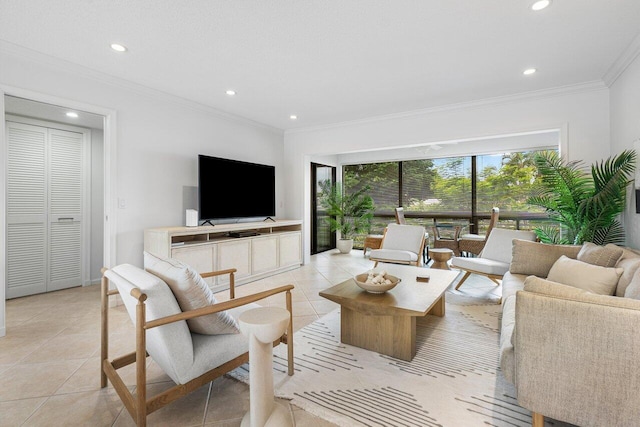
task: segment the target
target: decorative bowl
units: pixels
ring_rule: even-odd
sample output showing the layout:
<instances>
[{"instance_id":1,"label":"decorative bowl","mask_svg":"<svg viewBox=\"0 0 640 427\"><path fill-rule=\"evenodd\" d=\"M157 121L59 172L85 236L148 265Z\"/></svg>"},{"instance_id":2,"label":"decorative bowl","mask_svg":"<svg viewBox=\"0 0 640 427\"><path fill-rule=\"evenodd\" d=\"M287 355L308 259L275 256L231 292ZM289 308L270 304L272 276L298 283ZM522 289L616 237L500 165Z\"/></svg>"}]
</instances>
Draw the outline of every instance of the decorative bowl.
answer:
<instances>
[{"instance_id":1,"label":"decorative bowl","mask_svg":"<svg viewBox=\"0 0 640 427\"><path fill-rule=\"evenodd\" d=\"M364 290L370 293L381 294L394 288L401 280L400 278L387 274L383 275L385 279L389 279L391 283L387 284L383 283L375 283L367 282L367 279L370 273L366 273L359 274L354 277L354 279L357 285Z\"/></svg>"}]
</instances>

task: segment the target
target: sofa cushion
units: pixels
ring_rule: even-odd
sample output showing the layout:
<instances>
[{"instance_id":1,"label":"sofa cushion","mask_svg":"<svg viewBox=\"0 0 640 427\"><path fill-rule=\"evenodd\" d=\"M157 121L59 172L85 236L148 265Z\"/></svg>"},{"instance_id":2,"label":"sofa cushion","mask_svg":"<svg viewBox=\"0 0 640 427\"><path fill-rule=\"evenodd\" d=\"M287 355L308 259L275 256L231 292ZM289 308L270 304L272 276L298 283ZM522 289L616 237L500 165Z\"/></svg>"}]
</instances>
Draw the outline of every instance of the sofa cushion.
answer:
<instances>
[{"instance_id":1,"label":"sofa cushion","mask_svg":"<svg viewBox=\"0 0 640 427\"><path fill-rule=\"evenodd\" d=\"M572 286L598 294L603 295L613 295L619 279L623 272L622 268L612 268L589 264L582 261L571 259L563 254L553 265L550 270L547 279L559 283Z\"/></svg>"},{"instance_id":2,"label":"sofa cushion","mask_svg":"<svg viewBox=\"0 0 640 427\"><path fill-rule=\"evenodd\" d=\"M594 265L606 267L614 267L623 254L623 249L620 247L613 244L608 244L604 246L600 246L590 242L585 242L577 256L578 260Z\"/></svg>"},{"instance_id":3,"label":"sofa cushion","mask_svg":"<svg viewBox=\"0 0 640 427\"><path fill-rule=\"evenodd\" d=\"M615 295L617 296L624 297L626 290L634 276L635 272L640 268L640 255L634 251L624 248L623 249L623 254L615 266L624 270L624 271L618 282Z\"/></svg>"},{"instance_id":4,"label":"sofa cushion","mask_svg":"<svg viewBox=\"0 0 640 427\"><path fill-rule=\"evenodd\" d=\"M514 274L533 275L540 277L547 277L552 266L562 254L574 260L583 246L577 245L565 245L547 244L538 242L514 239L512 249L512 259L510 267L510 272Z\"/></svg>"},{"instance_id":5,"label":"sofa cushion","mask_svg":"<svg viewBox=\"0 0 640 427\"><path fill-rule=\"evenodd\" d=\"M511 383L515 383L515 362L514 345L512 342L513 333L515 328L515 307L516 299L514 294L514 296L505 300L503 298L503 306L501 324L500 344L499 353L500 367L505 379Z\"/></svg>"},{"instance_id":6,"label":"sofa cushion","mask_svg":"<svg viewBox=\"0 0 640 427\"><path fill-rule=\"evenodd\" d=\"M629 284L626 288L624 295L625 298L638 299L640 300L640 269L637 269L632 278Z\"/></svg>"},{"instance_id":7,"label":"sofa cushion","mask_svg":"<svg viewBox=\"0 0 640 427\"><path fill-rule=\"evenodd\" d=\"M212 305L217 303L215 296L203 278L191 267L176 259L162 259L144 251L144 264L147 271L157 276L166 282L175 296L182 311L188 311ZM224 311L187 320L188 325L191 332L210 335L234 333L239 333L238 323L228 312Z\"/></svg>"},{"instance_id":8,"label":"sofa cushion","mask_svg":"<svg viewBox=\"0 0 640 427\"><path fill-rule=\"evenodd\" d=\"M522 274L515 274L508 272L503 276L502 283L502 300L503 304L506 303L506 300L515 295L517 291L524 289L524 282L527 276Z\"/></svg>"}]
</instances>

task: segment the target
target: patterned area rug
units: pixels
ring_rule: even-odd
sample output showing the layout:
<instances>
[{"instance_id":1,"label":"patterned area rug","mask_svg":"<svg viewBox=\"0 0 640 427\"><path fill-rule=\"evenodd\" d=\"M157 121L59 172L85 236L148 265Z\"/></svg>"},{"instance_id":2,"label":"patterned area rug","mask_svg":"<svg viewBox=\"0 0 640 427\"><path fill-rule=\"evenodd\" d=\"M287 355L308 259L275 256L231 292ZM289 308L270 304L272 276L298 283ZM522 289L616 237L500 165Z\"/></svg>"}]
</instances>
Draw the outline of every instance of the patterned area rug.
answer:
<instances>
[{"instance_id":1,"label":"patterned area rug","mask_svg":"<svg viewBox=\"0 0 640 427\"><path fill-rule=\"evenodd\" d=\"M295 374L290 377L286 375L286 345L274 348L274 383L276 396L290 399L291 403L340 426L518 426L531 426L530 412L517 404L513 387L503 379L498 366L499 325L501 306L495 303L480 304L447 292L446 316L442 317L428 316L419 322L417 328L417 354L411 363L340 343L340 315L338 309L295 333ZM248 383L248 366L244 365L231 375Z\"/></svg>"}]
</instances>

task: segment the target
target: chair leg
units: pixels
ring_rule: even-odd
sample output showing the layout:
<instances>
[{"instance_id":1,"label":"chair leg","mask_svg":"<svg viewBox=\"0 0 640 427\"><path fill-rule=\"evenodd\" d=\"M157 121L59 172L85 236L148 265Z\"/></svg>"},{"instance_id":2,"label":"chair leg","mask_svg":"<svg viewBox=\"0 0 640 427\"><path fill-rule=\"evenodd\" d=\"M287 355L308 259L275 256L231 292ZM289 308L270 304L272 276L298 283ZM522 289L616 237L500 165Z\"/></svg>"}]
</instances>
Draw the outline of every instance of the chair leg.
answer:
<instances>
[{"instance_id":1,"label":"chair leg","mask_svg":"<svg viewBox=\"0 0 640 427\"><path fill-rule=\"evenodd\" d=\"M543 415L538 413L532 412L532 427L543 427L544 425L544 417Z\"/></svg>"},{"instance_id":2,"label":"chair leg","mask_svg":"<svg viewBox=\"0 0 640 427\"><path fill-rule=\"evenodd\" d=\"M374 268L376 268L378 264L378 261L375 261L374 266Z\"/></svg>"},{"instance_id":3,"label":"chair leg","mask_svg":"<svg viewBox=\"0 0 640 427\"><path fill-rule=\"evenodd\" d=\"M467 271L463 277L456 286L455 289L458 290L459 288L470 275L472 273Z\"/></svg>"}]
</instances>

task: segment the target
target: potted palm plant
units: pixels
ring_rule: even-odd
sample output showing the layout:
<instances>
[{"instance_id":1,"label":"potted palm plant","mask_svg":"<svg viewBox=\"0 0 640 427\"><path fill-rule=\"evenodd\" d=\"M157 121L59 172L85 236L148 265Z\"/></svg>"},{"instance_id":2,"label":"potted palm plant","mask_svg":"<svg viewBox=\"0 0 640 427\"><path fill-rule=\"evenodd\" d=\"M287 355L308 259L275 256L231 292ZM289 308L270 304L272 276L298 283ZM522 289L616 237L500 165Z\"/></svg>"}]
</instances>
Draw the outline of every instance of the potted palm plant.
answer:
<instances>
[{"instance_id":1,"label":"potted palm plant","mask_svg":"<svg viewBox=\"0 0 640 427\"><path fill-rule=\"evenodd\" d=\"M528 203L545 209L551 219L558 223L560 227L547 226L536 228L535 232L543 243L581 244L587 241L602 245L607 243L624 244L625 238L624 230L618 216L625 210L626 190L630 182L634 169L636 154L634 150L626 150L618 155L592 165L590 176L584 169L580 161L565 162L556 151L545 151L537 153L534 158L542 186L538 194L529 198Z\"/></svg>"},{"instance_id":2,"label":"potted palm plant","mask_svg":"<svg viewBox=\"0 0 640 427\"><path fill-rule=\"evenodd\" d=\"M328 223L332 232L339 232L337 243L337 247L341 253L349 253L353 247L353 236L368 233L370 229L374 211L374 203L372 197L368 194L369 188L368 186L349 194L344 193L341 183L337 183L331 185L327 182L324 190L325 196L323 200L323 204L326 210Z\"/></svg>"}]
</instances>

